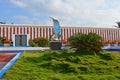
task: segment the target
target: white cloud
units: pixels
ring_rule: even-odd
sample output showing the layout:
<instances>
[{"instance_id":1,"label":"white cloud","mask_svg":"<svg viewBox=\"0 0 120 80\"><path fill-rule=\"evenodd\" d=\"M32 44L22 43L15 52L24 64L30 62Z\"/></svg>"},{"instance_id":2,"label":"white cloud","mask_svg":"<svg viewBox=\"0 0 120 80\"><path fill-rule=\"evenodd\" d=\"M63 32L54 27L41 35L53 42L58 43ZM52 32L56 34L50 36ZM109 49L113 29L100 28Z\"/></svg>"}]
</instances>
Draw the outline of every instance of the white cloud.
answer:
<instances>
[{"instance_id":1,"label":"white cloud","mask_svg":"<svg viewBox=\"0 0 120 80\"><path fill-rule=\"evenodd\" d=\"M27 5L20 0L10 0L10 2L19 7L26 7Z\"/></svg>"},{"instance_id":2,"label":"white cloud","mask_svg":"<svg viewBox=\"0 0 120 80\"><path fill-rule=\"evenodd\" d=\"M39 25L37 24L42 24L45 25L43 24L47 25L51 22L47 22L46 24L46 20L42 20L42 22L39 18L35 17L31 17L18 15L19 16L15 16L12 18L16 21L14 22L19 21L20 24L34 24Z\"/></svg>"},{"instance_id":3,"label":"white cloud","mask_svg":"<svg viewBox=\"0 0 120 80\"><path fill-rule=\"evenodd\" d=\"M115 22L120 20L120 6L118 4L120 1L118 0L114 1L116 0L10 0L11 2L12 3L16 5L27 10L34 16L42 17L42 16L46 18L47 17L51 16L53 17L57 17L60 21L62 25L70 25L87 26L112 26ZM44 21L43 21L44 24L46 22ZM47 22L49 21L47 20L45 21ZM41 20L39 19L38 19L39 21Z\"/></svg>"}]
</instances>

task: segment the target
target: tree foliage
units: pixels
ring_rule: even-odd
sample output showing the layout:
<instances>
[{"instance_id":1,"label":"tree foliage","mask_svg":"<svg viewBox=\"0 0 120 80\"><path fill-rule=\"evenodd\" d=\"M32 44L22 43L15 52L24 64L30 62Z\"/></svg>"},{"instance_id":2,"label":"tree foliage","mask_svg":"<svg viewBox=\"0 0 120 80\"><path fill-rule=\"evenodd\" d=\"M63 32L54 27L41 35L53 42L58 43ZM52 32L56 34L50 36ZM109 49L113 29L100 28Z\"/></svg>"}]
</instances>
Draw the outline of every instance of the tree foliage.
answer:
<instances>
[{"instance_id":1,"label":"tree foliage","mask_svg":"<svg viewBox=\"0 0 120 80\"><path fill-rule=\"evenodd\" d=\"M118 28L120 28L120 22L117 22Z\"/></svg>"},{"instance_id":2,"label":"tree foliage","mask_svg":"<svg viewBox=\"0 0 120 80\"><path fill-rule=\"evenodd\" d=\"M71 43L72 47L77 48L77 51L84 51L88 52L97 53L103 50L102 49L101 47L103 46L101 42L100 43L101 37L95 33L82 34L80 33L78 34L76 34L72 36L69 38L68 37L68 41L70 41L70 45Z\"/></svg>"},{"instance_id":3,"label":"tree foliage","mask_svg":"<svg viewBox=\"0 0 120 80\"><path fill-rule=\"evenodd\" d=\"M38 40L38 46L43 47L47 46L49 42L48 39L47 39L43 37L39 37Z\"/></svg>"}]
</instances>

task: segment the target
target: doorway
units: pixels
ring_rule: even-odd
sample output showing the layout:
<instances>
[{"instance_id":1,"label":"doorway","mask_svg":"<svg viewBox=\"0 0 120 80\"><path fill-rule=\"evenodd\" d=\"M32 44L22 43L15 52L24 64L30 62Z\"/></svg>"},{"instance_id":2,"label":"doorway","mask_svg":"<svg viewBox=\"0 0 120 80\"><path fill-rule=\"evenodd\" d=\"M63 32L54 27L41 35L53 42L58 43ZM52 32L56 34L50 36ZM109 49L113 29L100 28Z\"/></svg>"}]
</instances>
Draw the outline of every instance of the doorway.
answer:
<instances>
[{"instance_id":1,"label":"doorway","mask_svg":"<svg viewBox=\"0 0 120 80\"><path fill-rule=\"evenodd\" d=\"M16 34L13 34L13 46L20 47L22 47L29 46L28 40L29 42L29 38L28 34L24 34L20 35Z\"/></svg>"}]
</instances>

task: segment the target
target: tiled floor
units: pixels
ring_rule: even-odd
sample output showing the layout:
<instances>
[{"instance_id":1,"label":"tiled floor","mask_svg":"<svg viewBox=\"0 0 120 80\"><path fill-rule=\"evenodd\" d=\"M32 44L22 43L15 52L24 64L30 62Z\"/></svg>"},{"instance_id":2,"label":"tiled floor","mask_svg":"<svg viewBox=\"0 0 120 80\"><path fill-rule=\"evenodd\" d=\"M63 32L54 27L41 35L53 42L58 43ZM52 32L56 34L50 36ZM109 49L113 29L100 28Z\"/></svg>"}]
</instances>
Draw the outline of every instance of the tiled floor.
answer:
<instances>
[{"instance_id":1,"label":"tiled floor","mask_svg":"<svg viewBox=\"0 0 120 80\"><path fill-rule=\"evenodd\" d=\"M0 62L0 69L1 69L9 62Z\"/></svg>"},{"instance_id":2,"label":"tiled floor","mask_svg":"<svg viewBox=\"0 0 120 80\"><path fill-rule=\"evenodd\" d=\"M13 58L16 54L17 53L0 53L0 69Z\"/></svg>"}]
</instances>

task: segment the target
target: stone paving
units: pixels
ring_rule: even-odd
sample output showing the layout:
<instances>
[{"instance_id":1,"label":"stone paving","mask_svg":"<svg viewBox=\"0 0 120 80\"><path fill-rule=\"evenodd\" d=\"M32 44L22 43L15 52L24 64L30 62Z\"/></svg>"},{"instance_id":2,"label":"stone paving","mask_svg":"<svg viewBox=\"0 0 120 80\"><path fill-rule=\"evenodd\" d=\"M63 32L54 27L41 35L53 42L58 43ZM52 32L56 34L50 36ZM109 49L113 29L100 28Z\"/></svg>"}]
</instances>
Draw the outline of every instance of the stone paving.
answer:
<instances>
[{"instance_id":1,"label":"stone paving","mask_svg":"<svg viewBox=\"0 0 120 80\"><path fill-rule=\"evenodd\" d=\"M0 62L0 69L1 69L9 62Z\"/></svg>"}]
</instances>

